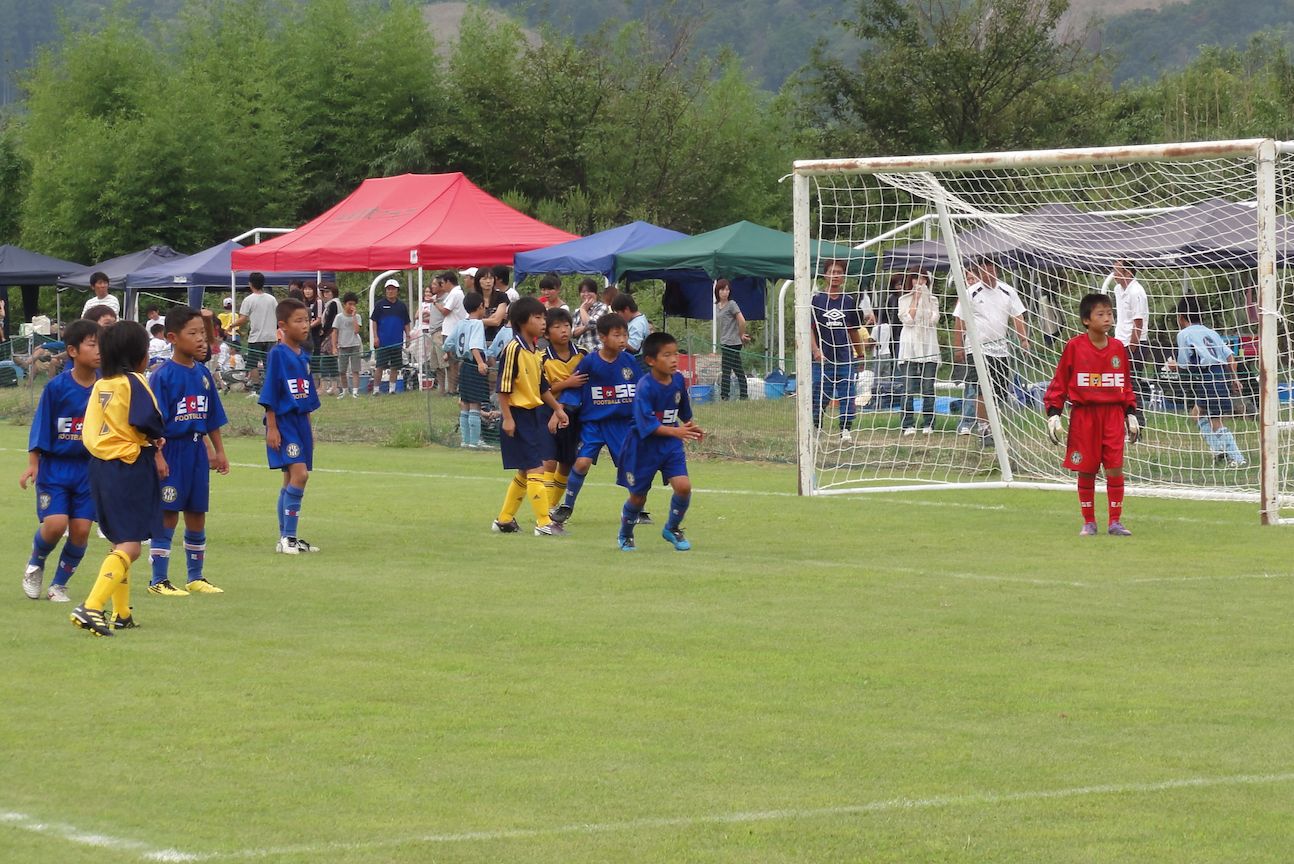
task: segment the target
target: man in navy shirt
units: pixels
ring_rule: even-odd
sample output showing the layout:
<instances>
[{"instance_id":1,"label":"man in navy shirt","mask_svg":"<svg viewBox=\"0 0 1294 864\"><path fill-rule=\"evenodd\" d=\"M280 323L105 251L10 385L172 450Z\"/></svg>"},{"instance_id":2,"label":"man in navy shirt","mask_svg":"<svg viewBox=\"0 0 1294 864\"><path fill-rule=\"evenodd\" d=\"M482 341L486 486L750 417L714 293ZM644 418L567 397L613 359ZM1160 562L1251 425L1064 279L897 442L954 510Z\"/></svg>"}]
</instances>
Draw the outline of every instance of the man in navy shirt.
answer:
<instances>
[{"instance_id":1,"label":"man in navy shirt","mask_svg":"<svg viewBox=\"0 0 1294 864\"><path fill-rule=\"evenodd\" d=\"M814 295L811 301L812 321L812 391L814 428L820 428L824 403L832 399L838 400L842 441L849 441L855 406L855 357L862 354L862 341L860 331L863 321L855 298L843 292L845 277L845 264L837 260L824 261L823 272L826 290Z\"/></svg>"},{"instance_id":2,"label":"man in navy shirt","mask_svg":"<svg viewBox=\"0 0 1294 864\"><path fill-rule=\"evenodd\" d=\"M389 370L389 383L388 392L394 393L396 380L403 362L403 345L409 340L411 319L407 305L398 298L400 283L393 278L387 280L384 287L385 297L376 303L370 315L372 343L375 350L375 363L378 373L374 388L374 395L380 394L380 379L382 370Z\"/></svg>"}]
</instances>

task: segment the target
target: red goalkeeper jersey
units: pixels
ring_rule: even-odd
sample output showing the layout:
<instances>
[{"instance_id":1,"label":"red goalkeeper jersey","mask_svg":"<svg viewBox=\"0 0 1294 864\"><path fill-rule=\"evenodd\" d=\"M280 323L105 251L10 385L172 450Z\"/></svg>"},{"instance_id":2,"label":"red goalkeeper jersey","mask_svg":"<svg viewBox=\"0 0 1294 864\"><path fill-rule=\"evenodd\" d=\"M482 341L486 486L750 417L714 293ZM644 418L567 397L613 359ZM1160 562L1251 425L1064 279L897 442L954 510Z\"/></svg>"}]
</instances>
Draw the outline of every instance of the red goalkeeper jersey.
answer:
<instances>
[{"instance_id":1,"label":"red goalkeeper jersey","mask_svg":"<svg viewBox=\"0 0 1294 864\"><path fill-rule=\"evenodd\" d=\"M1044 403L1048 415L1063 413L1066 401L1076 406L1118 405L1125 413L1131 413L1137 406L1132 384L1129 358L1125 345L1111 337L1104 348L1096 348L1087 334L1083 333L1069 340L1065 345L1054 376L1046 392Z\"/></svg>"}]
</instances>

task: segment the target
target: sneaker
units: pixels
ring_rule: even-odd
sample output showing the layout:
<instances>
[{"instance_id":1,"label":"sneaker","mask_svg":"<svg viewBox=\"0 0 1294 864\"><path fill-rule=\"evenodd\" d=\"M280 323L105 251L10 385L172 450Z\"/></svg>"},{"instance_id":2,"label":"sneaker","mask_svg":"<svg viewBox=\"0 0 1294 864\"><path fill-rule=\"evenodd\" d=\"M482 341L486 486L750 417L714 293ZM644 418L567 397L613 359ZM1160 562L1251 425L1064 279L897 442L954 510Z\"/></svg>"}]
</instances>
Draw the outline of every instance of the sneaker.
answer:
<instances>
[{"instance_id":1,"label":"sneaker","mask_svg":"<svg viewBox=\"0 0 1294 864\"><path fill-rule=\"evenodd\" d=\"M1132 536L1132 532L1125 527L1120 521L1117 520L1112 522L1108 525L1107 533L1112 536Z\"/></svg>"},{"instance_id":2,"label":"sneaker","mask_svg":"<svg viewBox=\"0 0 1294 864\"><path fill-rule=\"evenodd\" d=\"M74 626L90 632L95 636L110 637L114 634L106 622L103 611L88 609L82 605L78 605L72 612L69 617Z\"/></svg>"},{"instance_id":3,"label":"sneaker","mask_svg":"<svg viewBox=\"0 0 1294 864\"><path fill-rule=\"evenodd\" d=\"M687 541L681 528L672 530L666 526L662 531L662 537L674 547L678 551L687 551L691 549L690 541Z\"/></svg>"},{"instance_id":4,"label":"sneaker","mask_svg":"<svg viewBox=\"0 0 1294 864\"><path fill-rule=\"evenodd\" d=\"M253 400L259 400L259 392L256 390L249 390L247 398Z\"/></svg>"},{"instance_id":5,"label":"sneaker","mask_svg":"<svg viewBox=\"0 0 1294 864\"><path fill-rule=\"evenodd\" d=\"M635 551L636 547L633 537L627 537L622 535L618 537L618 547L620 551L627 552Z\"/></svg>"},{"instance_id":6,"label":"sneaker","mask_svg":"<svg viewBox=\"0 0 1294 864\"><path fill-rule=\"evenodd\" d=\"M148 585L148 592L155 595L171 597L188 597L188 592L175 587L168 579L160 582Z\"/></svg>"},{"instance_id":7,"label":"sneaker","mask_svg":"<svg viewBox=\"0 0 1294 864\"><path fill-rule=\"evenodd\" d=\"M557 522L549 522L544 525L536 526L534 530L535 536L568 536L568 533L562 524Z\"/></svg>"},{"instance_id":8,"label":"sneaker","mask_svg":"<svg viewBox=\"0 0 1294 864\"><path fill-rule=\"evenodd\" d=\"M225 593L219 587L215 586L204 578L199 578L187 581L186 588L189 593L201 593L214 594Z\"/></svg>"},{"instance_id":9,"label":"sneaker","mask_svg":"<svg viewBox=\"0 0 1294 864\"><path fill-rule=\"evenodd\" d=\"M67 589L65 585L51 584L46 595L47 600L60 603L71 602L71 598L68 594Z\"/></svg>"},{"instance_id":10,"label":"sneaker","mask_svg":"<svg viewBox=\"0 0 1294 864\"><path fill-rule=\"evenodd\" d=\"M901 433L903 437L915 436L917 430L913 427L904 427Z\"/></svg>"},{"instance_id":11,"label":"sneaker","mask_svg":"<svg viewBox=\"0 0 1294 864\"><path fill-rule=\"evenodd\" d=\"M956 434L960 436L970 436L974 429L968 425L959 425L956 430Z\"/></svg>"},{"instance_id":12,"label":"sneaker","mask_svg":"<svg viewBox=\"0 0 1294 864\"><path fill-rule=\"evenodd\" d=\"M137 629L139 626L132 614L123 617L119 615L114 615L112 623L113 630ZM130 611L133 613L133 609Z\"/></svg>"},{"instance_id":13,"label":"sneaker","mask_svg":"<svg viewBox=\"0 0 1294 864\"><path fill-rule=\"evenodd\" d=\"M1228 467L1237 468L1245 466L1247 464L1247 460L1243 457L1233 457L1227 456L1226 460Z\"/></svg>"},{"instance_id":14,"label":"sneaker","mask_svg":"<svg viewBox=\"0 0 1294 864\"><path fill-rule=\"evenodd\" d=\"M1080 532L1079 536L1096 536L1098 532L1097 524L1094 522L1086 522Z\"/></svg>"},{"instance_id":15,"label":"sneaker","mask_svg":"<svg viewBox=\"0 0 1294 864\"><path fill-rule=\"evenodd\" d=\"M22 585L24 593L29 599L36 600L40 598L43 581L43 567L36 565L28 565L25 569L23 574Z\"/></svg>"},{"instance_id":16,"label":"sneaker","mask_svg":"<svg viewBox=\"0 0 1294 864\"><path fill-rule=\"evenodd\" d=\"M561 524L565 523L573 514L573 507L567 505L563 503L554 507L549 510L549 515L553 522Z\"/></svg>"},{"instance_id":17,"label":"sneaker","mask_svg":"<svg viewBox=\"0 0 1294 864\"><path fill-rule=\"evenodd\" d=\"M343 392L338 393L336 398L340 400L341 399L345 399L347 395L346 391L341 391Z\"/></svg>"},{"instance_id":18,"label":"sneaker","mask_svg":"<svg viewBox=\"0 0 1294 864\"><path fill-rule=\"evenodd\" d=\"M515 519L505 523L496 520L493 521L491 528L492 532L505 534L512 533L518 533L520 529L519 525Z\"/></svg>"},{"instance_id":19,"label":"sneaker","mask_svg":"<svg viewBox=\"0 0 1294 864\"><path fill-rule=\"evenodd\" d=\"M315 546L302 538L288 538L296 547L299 553L317 553L321 551L320 547Z\"/></svg>"},{"instance_id":20,"label":"sneaker","mask_svg":"<svg viewBox=\"0 0 1294 864\"><path fill-rule=\"evenodd\" d=\"M934 426L928 426L921 429L921 434L925 435L929 435L933 434L934 430Z\"/></svg>"},{"instance_id":21,"label":"sneaker","mask_svg":"<svg viewBox=\"0 0 1294 864\"><path fill-rule=\"evenodd\" d=\"M290 538L285 537L281 537L277 543L275 552L284 554L293 555L300 554L295 541Z\"/></svg>"},{"instance_id":22,"label":"sneaker","mask_svg":"<svg viewBox=\"0 0 1294 864\"><path fill-rule=\"evenodd\" d=\"M654 522L649 512L641 510L635 524L640 525L652 525Z\"/></svg>"},{"instance_id":23,"label":"sneaker","mask_svg":"<svg viewBox=\"0 0 1294 864\"><path fill-rule=\"evenodd\" d=\"M352 390L350 394L352 398L357 399L359 398L359 394L357 390Z\"/></svg>"},{"instance_id":24,"label":"sneaker","mask_svg":"<svg viewBox=\"0 0 1294 864\"><path fill-rule=\"evenodd\" d=\"M847 428L843 428L840 432L841 442L843 443L852 442L852 436L851 431Z\"/></svg>"}]
</instances>

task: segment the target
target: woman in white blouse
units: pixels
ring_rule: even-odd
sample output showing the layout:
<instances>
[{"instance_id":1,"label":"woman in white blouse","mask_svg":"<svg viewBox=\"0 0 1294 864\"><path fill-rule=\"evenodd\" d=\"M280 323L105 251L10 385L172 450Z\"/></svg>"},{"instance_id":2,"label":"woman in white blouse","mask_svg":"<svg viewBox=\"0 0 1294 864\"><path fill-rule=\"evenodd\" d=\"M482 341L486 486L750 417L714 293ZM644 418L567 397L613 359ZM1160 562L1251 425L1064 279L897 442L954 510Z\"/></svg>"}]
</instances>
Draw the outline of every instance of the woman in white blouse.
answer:
<instances>
[{"instance_id":1,"label":"woman in white blouse","mask_svg":"<svg viewBox=\"0 0 1294 864\"><path fill-rule=\"evenodd\" d=\"M928 435L933 431L934 413L934 386L937 369L940 362L940 350L937 327L940 317L938 300L932 293L927 274L910 273L906 275L904 293L899 297L898 311L903 327L900 335L898 360L904 370L905 386L902 417L902 435L916 435L915 398L921 397L921 432Z\"/></svg>"}]
</instances>

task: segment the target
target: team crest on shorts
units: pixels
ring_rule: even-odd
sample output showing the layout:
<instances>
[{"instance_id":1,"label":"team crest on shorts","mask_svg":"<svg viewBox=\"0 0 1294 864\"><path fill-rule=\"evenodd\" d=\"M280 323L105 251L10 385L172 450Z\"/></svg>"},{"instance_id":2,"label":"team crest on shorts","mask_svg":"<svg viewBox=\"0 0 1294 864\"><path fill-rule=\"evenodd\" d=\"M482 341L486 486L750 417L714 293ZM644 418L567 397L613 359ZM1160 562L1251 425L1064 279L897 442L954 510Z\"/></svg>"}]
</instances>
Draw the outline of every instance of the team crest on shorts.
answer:
<instances>
[{"instance_id":1,"label":"team crest on shorts","mask_svg":"<svg viewBox=\"0 0 1294 864\"><path fill-rule=\"evenodd\" d=\"M1070 459L1073 464L1077 465L1082 463L1083 457L1082 453L1079 451L1073 451L1070 456Z\"/></svg>"},{"instance_id":2,"label":"team crest on shorts","mask_svg":"<svg viewBox=\"0 0 1294 864\"><path fill-rule=\"evenodd\" d=\"M173 503L177 500L178 494L176 488L172 485L167 485L162 488L161 495L163 502L168 503Z\"/></svg>"},{"instance_id":3,"label":"team crest on shorts","mask_svg":"<svg viewBox=\"0 0 1294 864\"><path fill-rule=\"evenodd\" d=\"M49 493L41 493L38 497L38 506L41 511L47 510L53 502Z\"/></svg>"},{"instance_id":4,"label":"team crest on shorts","mask_svg":"<svg viewBox=\"0 0 1294 864\"><path fill-rule=\"evenodd\" d=\"M301 454L301 446L294 442L293 443L289 443L286 449L286 453L289 458L298 458Z\"/></svg>"},{"instance_id":5,"label":"team crest on shorts","mask_svg":"<svg viewBox=\"0 0 1294 864\"><path fill-rule=\"evenodd\" d=\"M1116 369L1120 368L1121 364L1121 358L1117 356L1111 358L1111 366Z\"/></svg>"},{"instance_id":6,"label":"team crest on shorts","mask_svg":"<svg viewBox=\"0 0 1294 864\"><path fill-rule=\"evenodd\" d=\"M622 369L622 376L627 382L633 379L634 371L626 367Z\"/></svg>"},{"instance_id":7,"label":"team crest on shorts","mask_svg":"<svg viewBox=\"0 0 1294 864\"><path fill-rule=\"evenodd\" d=\"M634 485L635 481L634 474L631 472L626 472L626 480L630 486Z\"/></svg>"}]
</instances>

